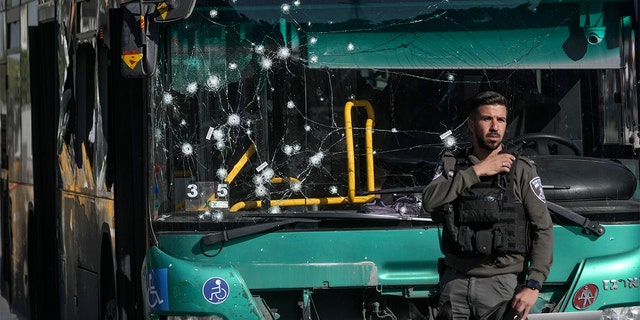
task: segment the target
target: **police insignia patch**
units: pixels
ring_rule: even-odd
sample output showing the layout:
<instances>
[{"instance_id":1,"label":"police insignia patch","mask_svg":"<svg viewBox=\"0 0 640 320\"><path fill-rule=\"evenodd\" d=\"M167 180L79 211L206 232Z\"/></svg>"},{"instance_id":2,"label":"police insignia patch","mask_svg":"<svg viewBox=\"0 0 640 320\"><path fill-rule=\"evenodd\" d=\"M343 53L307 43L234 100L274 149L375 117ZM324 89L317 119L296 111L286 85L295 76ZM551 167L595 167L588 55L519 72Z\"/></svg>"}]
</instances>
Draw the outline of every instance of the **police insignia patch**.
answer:
<instances>
[{"instance_id":1,"label":"police insignia patch","mask_svg":"<svg viewBox=\"0 0 640 320\"><path fill-rule=\"evenodd\" d=\"M546 203L546 199L544 193L543 188L540 177L535 177L529 182L531 189L537 197L538 198L544 203Z\"/></svg>"}]
</instances>

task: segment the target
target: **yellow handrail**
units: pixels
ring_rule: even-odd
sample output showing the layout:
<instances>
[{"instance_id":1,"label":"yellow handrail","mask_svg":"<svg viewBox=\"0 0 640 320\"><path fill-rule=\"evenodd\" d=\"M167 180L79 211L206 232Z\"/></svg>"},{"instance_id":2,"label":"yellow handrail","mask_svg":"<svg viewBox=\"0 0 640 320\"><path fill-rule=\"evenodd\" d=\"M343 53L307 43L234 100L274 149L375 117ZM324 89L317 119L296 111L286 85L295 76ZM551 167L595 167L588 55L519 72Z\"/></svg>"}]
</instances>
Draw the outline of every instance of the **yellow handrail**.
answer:
<instances>
[{"instance_id":1,"label":"yellow handrail","mask_svg":"<svg viewBox=\"0 0 640 320\"><path fill-rule=\"evenodd\" d=\"M373 128L375 120L373 107L368 100L355 100L349 101L345 104L345 130L347 154L348 186L348 197L341 196L320 198L295 198L271 200L269 206L291 206L326 205L367 203L374 200L375 195L355 196L355 189L356 181L355 174L355 156L353 136L352 109L359 107L365 107L367 114L367 119L365 125L365 143L367 186L367 191L375 191L373 148ZM253 144L235 165L233 169L225 179L228 184L232 181L256 150ZM238 202L231 206L229 212L236 212L243 209L260 208L264 202L257 200ZM271 183L282 183L287 181L281 178L274 178ZM287 178L291 181L295 181L294 178Z\"/></svg>"},{"instance_id":2,"label":"yellow handrail","mask_svg":"<svg viewBox=\"0 0 640 320\"><path fill-rule=\"evenodd\" d=\"M248 161L250 157L254 154L256 150L254 144L251 144L250 146L234 166L234 168L230 171L226 177L225 176L224 182L229 183L231 183L235 178L240 171Z\"/></svg>"},{"instance_id":3,"label":"yellow handrail","mask_svg":"<svg viewBox=\"0 0 640 320\"><path fill-rule=\"evenodd\" d=\"M279 206L281 207L292 206L326 205L347 204L350 203L349 199L345 197L329 197L325 198L298 198L282 199L270 200L270 206ZM235 212L242 209L262 208L262 201L242 201L234 204L230 209L231 212Z\"/></svg>"},{"instance_id":4,"label":"yellow handrail","mask_svg":"<svg viewBox=\"0 0 640 320\"><path fill-rule=\"evenodd\" d=\"M374 179L372 134L375 117L373 108L369 101L365 100L355 100L353 101L348 101L345 105L344 118L345 116L345 130L347 154L348 186L349 198L352 203L365 203L374 199L375 195L361 196L355 197L355 186L356 182L355 175L355 157L353 136L352 109L356 107L364 107L367 113L368 118L365 125L365 148L367 171L367 191L375 191L375 181Z\"/></svg>"}]
</instances>

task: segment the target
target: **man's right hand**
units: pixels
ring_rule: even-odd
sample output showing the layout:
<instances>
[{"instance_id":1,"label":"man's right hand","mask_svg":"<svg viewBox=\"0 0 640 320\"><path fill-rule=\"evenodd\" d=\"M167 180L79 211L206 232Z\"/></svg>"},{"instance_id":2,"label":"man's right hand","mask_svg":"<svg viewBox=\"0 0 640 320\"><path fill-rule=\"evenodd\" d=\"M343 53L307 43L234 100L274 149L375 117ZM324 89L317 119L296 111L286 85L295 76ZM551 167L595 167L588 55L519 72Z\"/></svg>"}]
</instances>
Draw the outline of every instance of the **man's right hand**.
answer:
<instances>
[{"instance_id":1,"label":"man's right hand","mask_svg":"<svg viewBox=\"0 0 640 320\"><path fill-rule=\"evenodd\" d=\"M487 176L491 176L503 172L508 173L510 170L514 161L516 160L515 156L507 153L500 153L502 154L491 155L473 166L474 171L478 177Z\"/></svg>"}]
</instances>

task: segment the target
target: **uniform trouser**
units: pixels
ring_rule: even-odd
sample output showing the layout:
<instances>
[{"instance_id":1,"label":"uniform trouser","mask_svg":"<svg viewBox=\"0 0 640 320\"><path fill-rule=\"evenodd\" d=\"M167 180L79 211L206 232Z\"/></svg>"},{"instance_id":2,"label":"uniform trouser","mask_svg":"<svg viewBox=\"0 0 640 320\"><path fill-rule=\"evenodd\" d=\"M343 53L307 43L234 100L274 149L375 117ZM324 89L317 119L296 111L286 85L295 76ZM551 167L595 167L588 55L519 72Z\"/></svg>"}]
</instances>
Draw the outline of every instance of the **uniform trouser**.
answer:
<instances>
[{"instance_id":1,"label":"uniform trouser","mask_svg":"<svg viewBox=\"0 0 640 320\"><path fill-rule=\"evenodd\" d=\"M447 268L441 278L441 287L440 306L450 300L454 320L465 319L479 319L491 309L500 303L513 298L516 289L518 285L517 274L505 274L488 277L473 277L458 273L451 268Z\"/></svg>"}]
</instances>

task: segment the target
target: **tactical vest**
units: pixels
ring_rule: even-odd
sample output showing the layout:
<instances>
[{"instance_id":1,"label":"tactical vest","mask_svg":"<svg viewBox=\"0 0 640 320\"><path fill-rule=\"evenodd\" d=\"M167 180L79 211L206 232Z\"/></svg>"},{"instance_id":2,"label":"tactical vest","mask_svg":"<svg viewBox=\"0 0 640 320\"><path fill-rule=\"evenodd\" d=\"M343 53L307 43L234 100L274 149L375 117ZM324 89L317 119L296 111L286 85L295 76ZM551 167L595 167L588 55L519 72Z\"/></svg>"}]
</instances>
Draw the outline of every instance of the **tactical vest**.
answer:
<instances>
[{"instance_id":1,"label":"tactical vest","mask_svg":"<svg viewBox=\"0 0 640 320\"><path fill-rule=\"evenodd\" d=\"M452 203L446 206L443 218L443 232L442 251L463 257L496 256L512 253L527 253L529 244L529 232L528 221L525 215L524 206L516 201L513 189L514 181L513 176L519 159L516 159L509 173L504 173L489 177L482 177L480 182L467 189ZM456 172L468 168L469 164L466 158L456 158Z\"/></svg>"}]
</instances>

